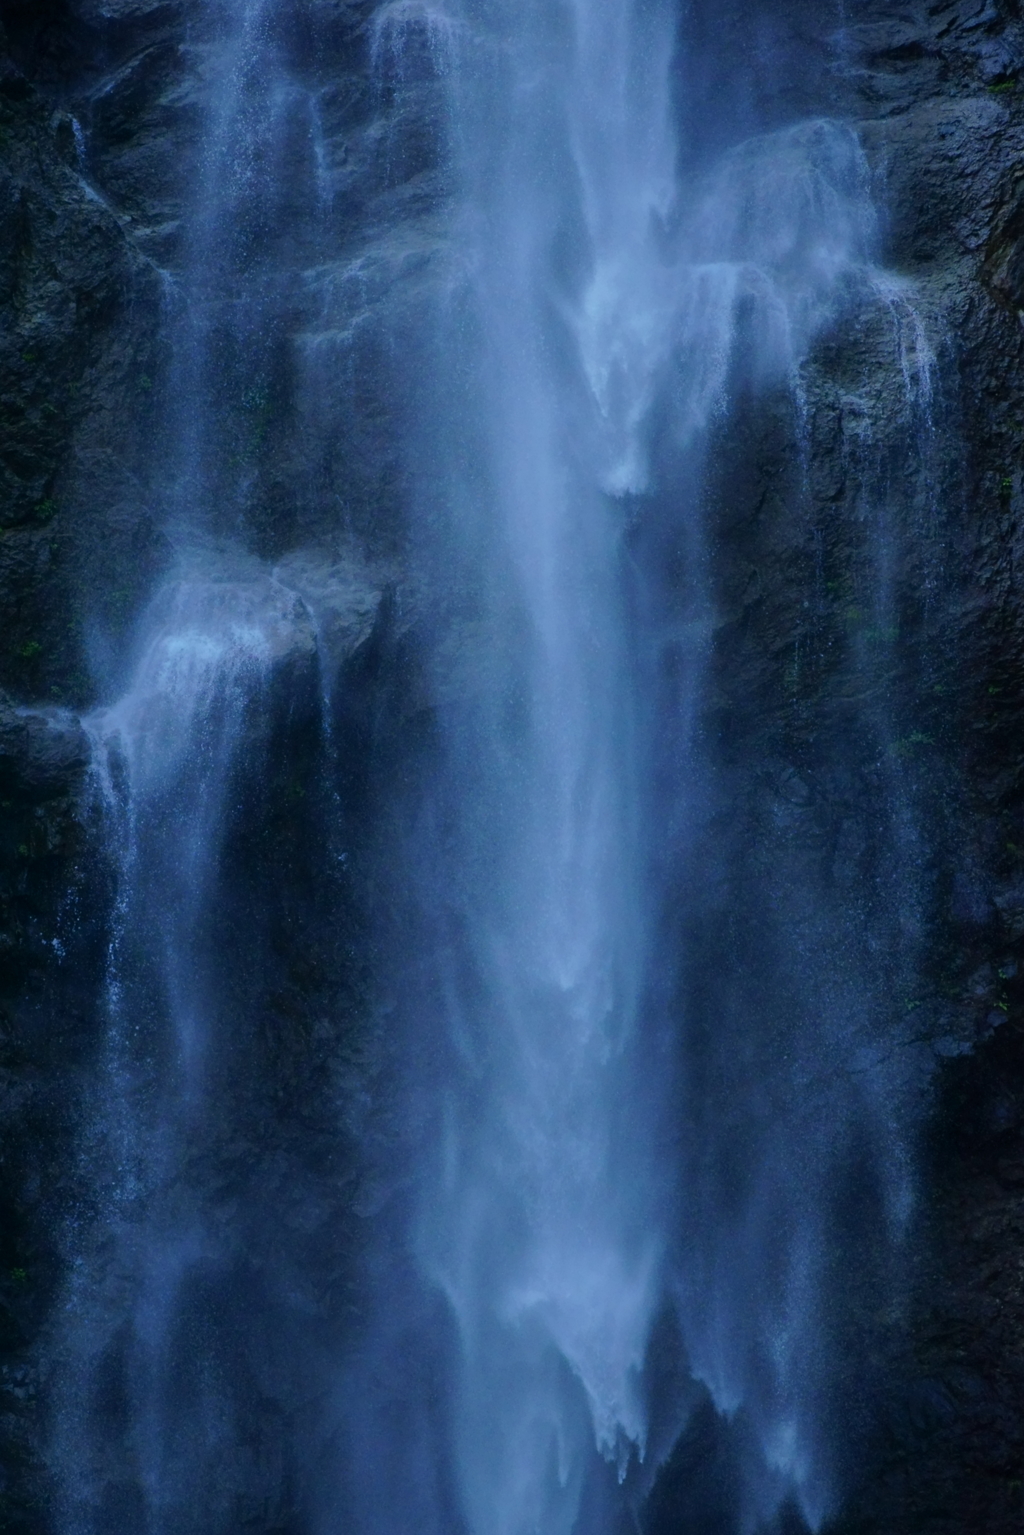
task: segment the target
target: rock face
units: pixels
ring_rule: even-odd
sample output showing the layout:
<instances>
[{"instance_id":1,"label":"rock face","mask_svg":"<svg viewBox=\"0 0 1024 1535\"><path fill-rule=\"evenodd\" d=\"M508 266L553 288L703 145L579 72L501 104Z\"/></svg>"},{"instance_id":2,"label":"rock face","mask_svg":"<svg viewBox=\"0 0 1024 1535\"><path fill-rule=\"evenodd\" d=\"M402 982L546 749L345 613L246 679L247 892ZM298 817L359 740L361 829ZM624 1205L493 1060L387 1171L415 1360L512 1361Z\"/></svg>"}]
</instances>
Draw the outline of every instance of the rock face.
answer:
<instances>
[{"instance_id":1,"label":"rock face","mask_svg":"<svg viewBox=\"0 0 1024 1535\"><path fill-rule=\"evenodd\" d=\"M710 894L701 930L684 936L710 956L700 1007L716 1017L718 973L736 975L737 931L763 956L780 921L814 922L784 905L800 878L822 893L821 927L859 891L857 955L810 955L813 985L851 966L890 1011L911 1087L931 1103L896 1285L877 1254L839 1246L852 1278L836 1327L850 1400L865 1383L836 1534L1019 1529L1024 1438L1024 824L1024 610L1017 575L1024 523L1024 23L1011 0L904 6L854 0L832 18L814 3L691 5L678 94L689 153L697 164L736 137L824 114L854 121L883 214L874 297L814 344L799 397L751 389L708 453L705 483L717 608L702 721L717 785L704 830ZM288 268L272 334L218 333L236 387L207 460L212 544L243 538L251 564L221 571L249 609L274 610L268 710L231 769L234 798L254 807L225 831L226 865L251 904L226 905L214 941L240 954L235 1012L260 1018L222 1143L198 1145L228 1249L251 1253L239 1290L258 1330L277 1325L269 1273L292 1275L329 1351L350 1278L342 1262L379 1192L358 1185L353 1146L377 1133L365 1085L390 1070L372 983L373 844L431 728L422 665L429 605L409 564L401 443L407 410L386 356L410 343L410 318L449 260L439 214L447 191L434 133L434 71L410 69L384 92L370 83L374 6L366 0L308 0L274 22L276 39L318 106L253 205L245 252L229 252L225 280ZM182 211L196 177L218 13L177 0L3 0L0 45L0 884L0 1353L0 1528L26 1533L53 1528L52 1318L65 1293L66 1232L87 1192L75 1142L99 1039L113 872L98 852L95 759L80 719L125 689L138 619L171 566L175 487L154 450L175 378L164 322L189 255ZM310 1357L306 1416L282 1426L288 1341L261 1354L249 1334L236 1348L263 1369L250 1443L224 1471L223 1528L302 1529L297 1447L327 1386ZM686 1504L706 1425L698 1423L651 1501L650 1529L713 1528L714 1495ZM657 512L637 527L635 552L671 606L680 576ZM320 177L325 226L280 250L289 184ZM318 842L318 797L331 779L350 860L340 874ZM130 1481L115 1468L104 1508L110 1531L133 1527ZM315 902L329 877L352 937L340 946ZM244 1229L238 1212L260 1201L273 1212L277 1246ZM343 680L345 701L333 746L323 740L323 696ZM311 1210L330 1167L335 1198L296 1232L289 1208ZM899 1293L901 1309L878 1316L879 1296ZM752 867L734 857L740 843L761 849Z\"/></svg>"},{"instance_id":2,"label":"rock face","mask_svg":"<svg viewBox=\"0 0 1024 1535\"><path fill-rule=\"evenodd\" d=\"M359 329L402 265L421 259L416 244L373 247L372 199L394 196L375 171L376 107L366 99L366 7L308 6L280 45L331 82L319 147L340 230L329 269L306 248L290 252L296 296L281 336L224 335L239 379L220 440L205 462L213 507L201 565L166 538L180 476L161 434L180 362L167 351L168 320L189 255L181 208L193 195L219 15L173 4L5 5L0 113L3 119L2 531L0 535L0 734L3 1162L0 1524L13 1531L58 1528L68 1491L87 1487L98 1529L139 1527L138 1461L96 1466L91 1448L126 1410L118 1339L77 1333L77 1271L118 1317L129 1249L94 1239L120 1196L109 1128L96 1120L111 1032L110 955L119 942L115 891L139 924L188 919L187 849L159 840L176 793L246 805L244 817L224 811L217 893L202 946L208 990L241 1026L219 1040L217 1134L190 1138L179 1184L154 1197L162 1219L196 1176L211 1196L193 1216L213 1234L223 1291L244 1323L215 1367L240 1379L246 1443L216 1475L216 1506L187 1516L228 1527L293 1528L297 1459L322 1432L323 1364L337 1356L337 1320L348 1315L346 1263L360 1250L353 1148L365 1130L360 1097L381 1053L367 1024L366 844L383 817L376 797L402 752L384 745L410 715L394 600L395 460L370 337L356 383L335 371L339 353L360 353ZM126 791L154 837L164 889L134 891L113 829ZM166 792L152 768L176 733L206 767ZM78 1386L68 1336L109 1361L107 1384ZM343 423L336 463L313 455L316 410ZM254 235L235 262L262 282L259 207ZM250 488L242 503L217 498L227 464ZM181 684L196 715L171 717L165 706ZM293 147L300 176L314 159L308 130ZM255 1210L274 1252L245 1229ZM224 711L232 712L233 749L220 746ZM302 1346L288 1328L296 1309L306 1320Z\"/></svg>"},{"instance_id":3,"label":"rock face","mask_svg":"<svg viewBox=\"0 0 1024 1535\"><path fill-rule=\"evenodd\" d=\"M850 7L841 41L843 106L857 121L885 207L884 262L910 286L884 296L861 330L819 347L807 375L812 515L794 515L793 465L772 424L750 426L737 455L750 489L732 470L721 488L724 610L729 618L720 649L724 758L733 765L763 755L771 788L739 783L754 830L784 813L807 854L829 864L831 889L841 891L851 866L873 864L880 885L901 879L915 908L903 918L903 944L920 955L920 979L898 1004L937 1060L928 1143L920 1149L922 1188L908 1255L911 1308L879 1336L886 1404L869 1431L871 1472L837 1527L852 1530L1010 1530L1020 1519L1020 1299L1015 1273L1020 1237L1014 1172L1021 1145L1018 1024L1021 926L1019 916L1020 733L1018 675L1022 618L1013 571L1020 524L1021 312L1014 286L1021 122L1017 79L1024 62L1024 36L1016 8L968 4L914 9ZM872 776L889 771L904 818L887 836L907 840L895 866L871 823ZM901 379L882 364L894 327L910 366L928 371L901 401ZM851 703L868 697L875 726L857 742L848 728ZM879 1366L869 1348L852 1366L867 1383ZM923 325L935 357L923 365L914 315ZM871 949L872 915L865 913L865 941Z\"/></svg>"},{"instance_id":4,"label":"rock face","mask_svg":"<svg viewBox=\"0 0 1024 1535\"><path fill-rule=\"evenodd\" d=\"M883 1400L871 1423L846 1425L868 1473L834 1526L842 1530L1011 1530L1020 1520L1020 1377L1019 1202L1014 1170L1020 1155L1020 778L1019 661L1022 617L1013 570L1020 525L1021 309L1014 285L1024 39L1017 7L975 4L893 9L869 4L846 8L832 97L857 123L885 211L883 262L906 285L880 292L877 308L818 346L806 372L807 466L797 463L798 425L762 404L726 431L713 484L723 625L716 642L712 712L729 815L743 815L746 841L765 846L766 907L786 888L785 868L809 859L827 900L864 888L907 890L898 948L917 957L905 973L893 966L882 983L894 992L893 1037L935 1056L929 1133L918 1154L922 1186L906 1257L911 1305L875 1331L861 1316L850 1371ZM877 964L889 948L869 904L859 916L865 949ZM822 56L808 18L802 86L814 98ZM902 808L887 828L877 818L879 775L889 775L888 803ZM849 1292L862 1285L873 1255L850 1254ZM725 908L753 903L727 876ZM905 361L904 378L891 364L894 346Z\"/></svg>"}]
</instances>

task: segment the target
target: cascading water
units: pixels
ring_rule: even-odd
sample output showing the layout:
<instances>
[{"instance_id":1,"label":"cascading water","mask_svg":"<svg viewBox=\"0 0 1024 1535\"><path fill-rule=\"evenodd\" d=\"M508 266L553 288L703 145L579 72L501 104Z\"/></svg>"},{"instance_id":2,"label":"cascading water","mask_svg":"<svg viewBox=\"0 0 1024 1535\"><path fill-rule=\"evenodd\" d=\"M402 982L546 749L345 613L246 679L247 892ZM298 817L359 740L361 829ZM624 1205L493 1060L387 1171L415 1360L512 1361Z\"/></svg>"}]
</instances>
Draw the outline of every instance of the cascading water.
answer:
<instances>
[{"instance_id":1,"label":"cascading water","mask_svg":"<svg viewBox=\"0 0 1024 1535\"><path fill-rule=\"evenodd\" d=\"M646 224L669 203L672 173L660 39L630 34L626 16L530 6L513 14L501 8L452 16L450 72L454 153L464 187L459 241L470 275L463 301L474 342L453 364L470 369L480 389L478 489L452 488L457 516L492 522L478 594L495 651L488 692L453 712L452 777L460 797L451 888L449 917L468 937L461 971L445 978L454 1060L441 1092L439 1161L416 1223L423 1270L447 1295L457 1325L460 1355L453 1435L465 1516L473 1531L573 1530L592 1441L624 1470L646 1436L639 1380L658 1277L663 1216L658 1164L631 1120L644 1100L638 1030L644 953L644 906L637 817L636 739L628 686L618 515L600 484L633 476L654 315L643 312L650 267ZM576 326L590 326L586 359L611 425L588 399L573 341ZM641 289L635 329L615 323L628 282ZM562 239L567 272L557 272L554 246ZM653 86L649 111L635 111Z\"/></svg>"},{"instance_id":2,"label":"cascading water","mask_svg":"<svg viewBox=\"0 0 1024 1535\"><path fill-rule=\"evenodd\" d=\"M410 1024L446 1033L448 1056L436 1083L435 1171L423 1181L414 1229L421 1266L449 1303L456 1334L451 1439L464 1519L475 1535L598 1529L616 1513L596 1452L639 1488L649 1432L645 1380L654 1321L674 1309L686 1365L742 1439L734 1515L744 1531L771 1519L788 1497L816 1527L828 1505L832 1475L826 1328L829 1204L848 1152L849 1124L864 1112L895 1230L907 1197L897 1098L869 1062L886 1024L859 977L818 998L818 1038L801 1019L780 1048L795 1055L790 1076L771 1061L775 1005L722 1023L734 1100L711 1119L720 1088L703 1076L702 1020L658 1006L658 970L696 969L695 956L658 954L659 902L699 911L705 898L691 859L709 798L710 765L695 730L716 619L699 488L715 431L742 394L789 390L799 431L802 365L817 336L846 317L907 301L874 263L878 239L865 156L849 128L821 119L741 142L688 183L678 175L672 92L675 35L671 7L583 0L563 6L466 5L441 14L398 6L380 12L378 56L401 61L403 44L433 58L447 91L458 257L439 320L438 373L454 381L450 410L424 405L449 462L442 495L422 510L460 595L460 621L487 648L478 680L443 710L446 762L419 852L435 987ZM681 573L666 615L630 548L632 523L666 517ZM677 680L660 718L642 700L658 644L673 648ZM865 1060L865 1082L813 1083L831 1059ZM825 1116L814 1170L803 1164L804 1116ZM793 910L793 947L807 942L808 912ZM658 754L675 757L655 788ZM765 1095L777 1122L762 1129Z\"/></svg>"},{"instance_id":3,"label":"cascading water","mask_svg":"<svg viewBox=\"0 0 1024 1535\"><path fill-rule=\"evenodd\" d=\"M70 1368L58 1430L65 1464L76 1467L66 1488L68 1529L90 1529L94 1517L145 1521L146 1529L181 1529L189 1479L206 1474L231 1435L220 1417L217 1385L183 1361L188 1288L198 1270L223 1263L222 1242L182 1175L208 1137L209 1098L224 1043L216 1039L218 957L210 946L210 913L219 893L218 868L234 759L247 724L250 750L259 740L267 679L275 662L313 648L312 628L296 594L268 583L216 582L207 577L170 586L155 603L133 684L117 703L86 721L94 745L94 777L111 838L117 888L107 982L107 1032L96 1090L99 1103L82 1151L97 1207L100 1252L91 1241L76 1257L65 1302ZM104 1401L118 1367L122 1370L129 1446L141 1496L136 1504L103 1509ZM197 1459L185 1473L179 1440L183 1373L191 1377L192 1411L207 1418L206 1432L187 1440ZM97 1306L96 1287L107 1291L105 1306Z\"/></svg>"},{"instance_id":4,"label":"cascading water","mask_svg":"<svg viewBox=\"0 0 1024 1535\"><path fill-rule=\"evenodd\" d=\"M370 132L383 168L358 241L338 233L349 182L329 126L338 101L295 40L316 6L240 0L197 10L212 104L168 316L168 383L154 457L176 567L141 619L132 670L87 721L115 882L104 1035L80 1156L90 1200L69 1240L70 1275L58 1324L61 1535L215 1535L239 1528L335 1535L600 1535L628 1519L660 1535L651 1490L705 1407L730 1465L727 1488L665 1516L686 1531L771 1529L781 1512L819 1528L837 1488L835 1273L844 1179L872 1186L868 1214L895 1244L910 1201L902 1077L882 1059L888 962L917 919L878 900L864 919L829 892L768 816L735 833L723 820L724 773L708 721L722 628L712 487L734 429L772 403L794 438L796 500L813 502L813 436L804 378L815 348L839 328L884 318L911 422L929 361L908 290L881 271L867 164L854 131L824 118L729 135L725 152L694 153L682 134L685 27L671 0L451 0L445 9L395 0L366 15L366 94L392 122ZM372 528L385 484L405 502L399 601L340 563ZM423 739L384 768L378 697L358 716L357 688L385 690L384 634L415 680L392 684ZM302 805L308 903L263 932L278 873L245 839L244 824L293 859ZM296 1053L330 1050L322 1081L276 1117L277 1030L298 1034ZM883 782L877 806L897 848L886 876L913 894L912 808ZM349 878L350 803L381 823L364 840L359 932ZM885 754L889 704L851 705L858 751ZM395 412L352 406L370 357L394 382ZM303 460L301 505L285 504L272 461L284 449ZM391 196L424 141L434 145L436 173ZM337 1022L358 992L363 1046ZM787 768L792 804L811 791Z\"/></svg>"},{"instance_id":5,"label":"cascading water","mask_svg":"<svg viewBox=\"0 0 1024 1535\"><path fill-rule=\"evenodd\" d=\"M317 965L318 924L346 920L343 793L325 781L333 760L328 703L333 672L371 633L380 592L353 561L299 552L273 565L242 547L259 543L260 463L270 429L274 333L289 302L289 265L315 254L324 232L323 173L311 135L310 93L291 79L268 4L198 7L210 105L181 257L166 303L167 369L151 467L172 553L168 577L139 619L127 660L107 668L121 695L83 720L93 748L92 784L113 886L101 1043L88 1085L76 1176L84 1193L67 1230L68 1274L56 1320L53 1452L60 1531L182 1533L230 1526L289 1506L293 1421L261 1423L266 1401L295 1394L294 1373L310 1383L316 1261L300 1275L298 1253L332 1204L309 1216L310 1162L337 1154L344 1094L329 1093L331 1150L325 1154L314 1070L309 1075L305 1145L275 1131L274 1073L295 1071L287 1042L273 1036L275 1014L293 1014L288 954L299 912L283 909L312 882L325 913L302 914L307 989L330 991L334 1010L344 1010L344 960ZM296 880L295 827L307 816L317 822L315 851ZM285 1250L261 1259L275 1203ZM315 1040L293 1042L311 1056Z\"/></svg>"}]
</instances>

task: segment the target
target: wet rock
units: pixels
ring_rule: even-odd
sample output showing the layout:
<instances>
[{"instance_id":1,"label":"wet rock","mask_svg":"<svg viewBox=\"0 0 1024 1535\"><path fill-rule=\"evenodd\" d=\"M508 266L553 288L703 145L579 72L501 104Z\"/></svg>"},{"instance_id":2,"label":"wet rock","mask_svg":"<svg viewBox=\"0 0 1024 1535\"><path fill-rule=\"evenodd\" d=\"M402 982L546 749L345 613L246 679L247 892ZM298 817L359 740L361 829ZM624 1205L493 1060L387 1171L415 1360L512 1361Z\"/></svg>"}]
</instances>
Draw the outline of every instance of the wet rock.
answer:
<instances>
[{"instance_id":1,"label":"wet rock","mask_svg":"<svg viewBox=\"0 0 1024 1535\"><path fill-rule=\"evenodd\" d=\"M9 700L0 698L0 792L19 795L37 802L78 792L89 760L89 744L80 723L75 716L59 711L44 712L15 707Z\"/></svg>"}]
</instances>

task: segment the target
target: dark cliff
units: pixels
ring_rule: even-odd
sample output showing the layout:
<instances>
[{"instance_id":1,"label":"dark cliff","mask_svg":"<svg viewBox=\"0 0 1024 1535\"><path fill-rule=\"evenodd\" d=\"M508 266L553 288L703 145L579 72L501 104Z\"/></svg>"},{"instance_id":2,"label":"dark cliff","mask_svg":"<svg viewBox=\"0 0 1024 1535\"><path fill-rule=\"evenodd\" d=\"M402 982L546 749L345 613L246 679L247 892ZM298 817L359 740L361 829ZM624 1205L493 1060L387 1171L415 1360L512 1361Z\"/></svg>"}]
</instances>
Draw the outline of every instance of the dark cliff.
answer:
<instances>
[{"instance_id":1,"label":"dark cliff","mask_svg":"<svg viewBox=\"0 0 1024 1535\"><path fill-rule=\"evenodd\" d=\"M714 29L719 70L679 82L695 158L724 147L702 141L702 96L735 99L735 121L767 129L826 114L855 123L883 214L882 259L896 281L855 325L823 335L805 369L803 400L754 397L719 431L707 476L718 612L704 715L719 795L708 825L742 826L761 854L751 889L723 851L708 855L716 892L696 940L711 957L702 1005L710 1015L738 944L769 950L789 871L806 866L836 904L853 885L880 893L858 917L865 956L894 948L880 933L883 894L898 879L908 888L899 962L877 975L930 1099L896 1312L874 1315L873 1252L853 1253L843 1332L852 1399L863 1379L864 1413L849 1427L858 1466L837 1532L1016 1531L1024 1508L1024 606L1018 575L1024 531L1024 24L1012 0L890 6L859 0L826 29L815 5L690 7L691 42ZM86 740L77 719L118 681L135 620L169 560L162 530L174 509L151 450L173 381L162 329L183 255L181 209L194 172L204 88L204 26L180 0L4 0L0 8L0 915L0 1351L0 1529L47 1529L47 1328L63 1274L59 1238L84 1197L74 1153L75 1119L99 1025L111 875L97 849ZM264 561L301 551L321 592L339 570L360 572L368 621L338 651L350 701L340 746L355 764L342 783L354 871L339 898L351 919L349 944L322 930L311 893L322 872L313 810L323 758L315 680L293 657L253 738L263 788L240 766L236 796L258 807L225 844L251 909L227 910L213 942L242 953L247 991L268 1021L238 1095L235 1141L195 1150L221 1169L226 1226L241 1183L277 1213L289 1270L307 1290L327 1348L348 1281L314 1233L288 1234L288 1185L342 1165L321 1224L358 1235L360 1196L330 1121L336 1102L388 1067L369 1018L369 843L430 728L413 653L424 598L407 568L397 424L406 408L385 361L439 260L444 177L432 137L429 69L382 95L368 85L370 5L360 0L307 0L280 36L299 73L330 85L318 151L330 177L330 267L301 247L288 251L289 299L279 333L224 337L225 366L239 381L217 453L251 466L245 496L222 517ZM225 1473L225 1520L267 1533L298 1528L287 1447L309 1426L281 1427L274 1358L256 1440ZM288 209L254 206L243 266L257 268ZM658 1531L679 1527L688 1467L671 1463L658 1503ZM260 1271L286 1261L253 1239L252 1312L274 1323ZM331 451L310 455L302 430L311 409L336 423ZM637 554L674 579L658 530L640 529ZM255 909L270 931L268 974L250 967ZM328 340L345 330L350 371L338 375ZM874 815L881 780L899 813L882 826ZM298 169L312 154L309 137L288 147ZM263 196L287 199L287 172ZM346 1001L331 1024L325 997Z\"/></svg>"}]
</instances>

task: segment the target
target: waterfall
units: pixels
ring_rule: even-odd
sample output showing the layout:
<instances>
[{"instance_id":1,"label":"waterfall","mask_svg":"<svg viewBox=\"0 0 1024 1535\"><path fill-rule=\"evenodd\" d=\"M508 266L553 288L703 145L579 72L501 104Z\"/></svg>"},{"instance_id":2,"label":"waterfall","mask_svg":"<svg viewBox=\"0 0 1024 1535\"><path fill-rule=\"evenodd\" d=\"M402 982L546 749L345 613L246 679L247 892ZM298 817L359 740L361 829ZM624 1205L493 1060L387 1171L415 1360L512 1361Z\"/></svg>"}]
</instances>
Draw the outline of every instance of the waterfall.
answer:
<instances>
[{"instance_id":1,"label":"waterfall","mask_svg":"<svg viewBox=\"0 0 1024 1535\"><path fill-rule=\"evenodd\" d=\"M207 1359L188 1359L189 1291L203 1271L225 1263L224 1240L195 1185L211 1137L211 1098L224 1061L224 1009L218 971L223 959L212 946L213 911L223 895L218 867L229 814L234 760L245 737L249 752L260 753L272 668L298 664L314 650L312 627L296 594L271 583L203 580L175 582L156 598L132 684L115 704L89 717L95 789L109 837L117 887L107 970L104 1046L95 1087L96 1104L81 1151L95 1204L95 1233L77 1250L65 1299L65 1347L72 1356L58 1429L68 1476L68 1529L86 1529L93 1500L100 1504L110 1377L122 1368L130 1453L138 1479L139 1501L106 1508L105 1517L144 1521L150 1530L181 1529L190 1478L210 1474L211 1463L231 1442ZM207 1420L203 1433L187 1435L193 1464L182 1465L181 1418L186 1380L194 1393L190 1411Z\"/></svg>"},{"instance_id":2,"label":"waterfall","mask_svg":"<svg viewBox=\"0 0 1024 1535\"><path fill-rule=\"evenodd\" d=\"M884 1053L884 1010L862 974L829 977L807 961L793 1020L779 1024L777 996L725 1003L720 1054L698 1009L679 999L704 961L690 946L717 894L701 878L725 853L705 847L714 773L698 727L717 619L702 485L716 438L744 398L788 396L796 434L804 436L802 365L829 328L910 300L877 265L879 233L864 153L849 127L821 118L745 139L683 175L673 99L676 24L671 6L580 0L562 5L386 6L377 14L375 56L397 74L428 58L446 93L455 250L433 330L432 372L446 390L422 402L431 449L421 491L422 560L444 574L450 629L437 661L444 763L413 842L420 872L422 947L408 1029L443 1038L413 1230L421 1271L445 1298L453 1325L450 1435L462 1517L474 1535L603 1529L621 1497L641 1497L695 1399L681 1383L667 1421L649 1422L653 1328L673 1316L687 1375L736 1429L738 1528L759 1529L789 1500L816 1529L835 1491L830 1389L831 1206L861 1114L890 1213L908 1201L899 1089L870 1063ZM817 888L803 871L776 902L791 906L793 956L808 943ZM834 950L854 942L850 917L833 908ZM670 651L677 678L668 697L659 678ZM901 369L908 354L900 326L890 366ZM378 1517L402 1521L400 1494ZM656 592L674 561L676 591ZM811 1123L819 1165L805 1162ZM666 924L684 947L665 951Z\"/></svg>"},{"instance_id":3,"label":"waterfall","mask_svg":"<svg viewBox=\"0 0 1024 1535\"><path fill-rule=\"evenodd\" d=\"M890 769L873 780L889 862L836 893L792 829L814 776L744 743L753 796L730 824L728 626L720 576L729 540L716 499L739 431L782 421L791 473L755 510L825 520L835 499L817 498L809 369L842 329L880 332L913 435L926 412L930 355L911 289L883 270L869 165L854 129L830 118L720 127L712 152L686 142L684 9L665 0L386 0L359 24L376 189L360 203L338 144L340 107L315 43L340 22L302 0L194 4L206 92L203 138L165 318L166 370L150 465L168 545L167 567L123 654L100 665L104 702L88 715L95 811L112 885L102 1030L82 1118L78 1180L87 1193L67 1235L68 1276L54 1326L60 1535L220 1535L241 1528L292 1535L602 1535L630 1524L658 1535L656 1495L704 1412L729 1484L670 1511L670 1527L754 1535L788 1518L818 1530L840 1494L841 1260L873 1225L884 1271L913 1204L907 1073L887 1055L887 991L911 986L919 931L915 810ZM854 698L819 758L840 779L851 750L892 763L893 703ZM782 713L799 703L800 644L779 666ZM879 496L863 454L845 463L871 513ZM886 629L885 538L877 536L875 628ZM866 1212L844 1223L853 1186Z\"/></svg>"},{"instance_id":4,"label":"waterfall","mask_svg":"<svg viewBox=\"0 0 1024 1535\"><path fill-rule=\"evenodd\" d=\"M456 241L467 275L457 301L459 330L444 344L446 369L472 377L475 471L469 485L452 483L450 514L486 547L472 583L490 655L487 689L450 707L449 813L456 819L451 860L431 875L445 906L434 931L451 933L440 1011L452 1062L438 1091L436 1167L423 1188L415 1235L423 1270L449 1300L458 1340L452 1441L468 1528L503 1535L574 1530L594 1445L623 1474L647 1437L641 1383L648 1329L659 1292L666 1191L652 1142L659 1097L643 1080L642 996L646 917L639 821L638 743L628 668L620 509L609 493L642 479L640 434L660 318L655 227L671 204L673 148L668 118L668 32L635 28L625 8L468 8L452 17L446 38L452 143L461 188Z\"/></svg>"},{"instance_id":5,"label":"waterfall","mask_svg":"<svg viewBox=\"0 0 1024 1535\"><path fill-rule=\"evenodd\" d=\"M288 71L287 44L268 4L196 6L194 44L204 51L205 123L164 317L165 368L153 430L151 491L161 506L167 554L164 576L116 657L96 645L104 702L82 720L92 747L90 800L111 893L99 1044L86 1070L75 1180L80 1195L64 1232L66 1273L53 1326L54 1528L67 1535L180 1535L288 1516L301 1421L267 1404L293 1399L335 1345L320 1329L316 1303L338 1234L319 1240L341 1200L323 1169L339 1156L346 1096L319 1062L318 1026L294 1004L295 973L340 1031L352 988L351 822L336 752L346 721L330 712L333 683L373 632L381 595L378 578L342 547L268 549L266 464L272 458L278 337L296 266L315 260L327 235L312 93ZM304 1099L302 1132L280 1122L282 1080ZM325 929L350 934L325 958Z\"/></svg>"}]
</instances>

